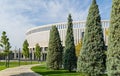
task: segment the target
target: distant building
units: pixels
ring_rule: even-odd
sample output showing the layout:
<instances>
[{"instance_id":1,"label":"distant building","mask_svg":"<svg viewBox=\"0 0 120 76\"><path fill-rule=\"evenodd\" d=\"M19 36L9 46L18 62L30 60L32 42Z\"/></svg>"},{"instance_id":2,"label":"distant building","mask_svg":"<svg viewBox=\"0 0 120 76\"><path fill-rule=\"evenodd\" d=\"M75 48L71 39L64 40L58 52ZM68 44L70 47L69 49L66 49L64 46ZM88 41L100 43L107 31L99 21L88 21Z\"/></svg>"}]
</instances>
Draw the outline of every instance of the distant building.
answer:
<instances>
[{"instance_id":1,"label":"distant building","mask_svg":"<svg viewBox=\"0 0 120 76\"><path fill-rule=\"evenodd\" d=\"M18 60L19 59L24 60L25 58L22 53L22 51L17 50L14 50L10 51L10 55L9 53L10 60ZM2 53L1 57L0 55L0 60L4 60L5 58L4 54L3 56L4 51L1 49L0 48L0 53Z\"/></svg>"},{"instance_id":2,"label":"distant building","mask_svg":"<svg viewBox=\"0 0 120 76\"><path fill-rule=\"evenodd\" d=\"M63 46L65 45L65 39L67 27L67 22L61 22L63 23L59 23L44 25L40 26L29 29L26 33L26 39L28 40L30 52L32 53L32 59L35 59L35 55L34 53L35 49L34 49L36 44L38 43L40 46L42 50L42 55L41 59L44 60L46 60L48 46L49 40L49 33L52 25L58 26L57 27L59 31L60 36ZM86 21L73 21L73 26L74 38L74 42L76 46L80 41L84 34ZM109 23L110 23L109 20L103 20L101 21L102 23L103 32L104 36L105 43L107 46L108 42L108 37L106 33L108 31Z\"/></svg>"}]
</instances>

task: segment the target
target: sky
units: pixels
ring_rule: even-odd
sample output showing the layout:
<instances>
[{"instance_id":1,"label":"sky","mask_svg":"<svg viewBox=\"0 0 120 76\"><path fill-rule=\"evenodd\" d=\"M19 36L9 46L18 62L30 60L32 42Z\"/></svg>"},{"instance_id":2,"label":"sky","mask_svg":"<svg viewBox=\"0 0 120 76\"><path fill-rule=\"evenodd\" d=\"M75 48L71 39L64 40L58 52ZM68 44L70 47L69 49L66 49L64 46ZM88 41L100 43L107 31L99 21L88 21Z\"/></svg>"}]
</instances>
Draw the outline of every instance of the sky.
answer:
<instances>
[{"instance_id":1,"label":"sky","mask_svg":"<svg viewBox=\"0 0 120 76\"><path fill-rule=\"evenodd\" d=\"M2 31L6 31L7 35L10 40L10 41L12 48L12 49L21 48L22 48L23 41L25 40L25 34L28 29L33 27L40 26L47 24L49 24L63 22L67 21L67 17L70 12L74 21L85 20L86 20L86 16L87 18L89 8L92 1L93 0L0 0L0 37L2 33ZM112 0L97 0L97 4L99 5L99 9L102 21L103 20L108 20L110 19L110 15L112 3Z\"/></svg>"}]
</instances>

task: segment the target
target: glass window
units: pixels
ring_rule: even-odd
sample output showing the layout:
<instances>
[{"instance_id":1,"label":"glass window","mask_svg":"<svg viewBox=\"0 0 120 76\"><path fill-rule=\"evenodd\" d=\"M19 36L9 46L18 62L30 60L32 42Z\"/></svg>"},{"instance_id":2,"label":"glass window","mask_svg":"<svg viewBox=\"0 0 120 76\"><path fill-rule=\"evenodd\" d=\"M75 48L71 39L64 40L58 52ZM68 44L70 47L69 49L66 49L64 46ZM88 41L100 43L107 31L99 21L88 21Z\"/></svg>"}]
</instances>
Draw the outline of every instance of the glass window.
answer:
<instances>
[{"instance_id":1,"label":"glass window","mask_svg":"<svg viewBox=\"0 0 120 76\"><path fill-rule=\"evenodd\" d=\"M45 47L44 50L47 51L48 49L48 47Z\"/></svg>"}]
</instances>

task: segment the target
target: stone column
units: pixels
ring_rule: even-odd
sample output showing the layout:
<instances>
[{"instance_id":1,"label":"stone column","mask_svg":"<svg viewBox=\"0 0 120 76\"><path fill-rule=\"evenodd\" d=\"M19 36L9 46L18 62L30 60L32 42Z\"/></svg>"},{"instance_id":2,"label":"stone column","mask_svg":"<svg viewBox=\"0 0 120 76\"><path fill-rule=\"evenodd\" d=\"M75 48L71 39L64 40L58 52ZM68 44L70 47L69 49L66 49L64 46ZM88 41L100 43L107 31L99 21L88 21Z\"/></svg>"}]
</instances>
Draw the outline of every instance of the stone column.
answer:
<instances>
[{"instance_id":1,"label":"stone column","mask_svg":"<svg viewBox=\"0 0 120 76\"><path fill-rule=\"evenodd\" d=\"M34 51L32 49L32 60L34 60Z\"/></svg>"},{"instance_id":2,"label":"stone column","mask_svg":"<svg viewBox=\"0 0 120 76\"><path fill-rule=\"evenodd\" d=\"M41 51L41 55L40 60L41 62L43 60L43 56Z\"/></svg>"},{"instance_id":3,"label":"stone column","mask_svg":"<svg viewBox=\"0 0 120 76\"><path fill-rule=\"evenodd\" d=\"M43 60L45 61L45 54L44 52Z\"/></svg>"}]
</instances>

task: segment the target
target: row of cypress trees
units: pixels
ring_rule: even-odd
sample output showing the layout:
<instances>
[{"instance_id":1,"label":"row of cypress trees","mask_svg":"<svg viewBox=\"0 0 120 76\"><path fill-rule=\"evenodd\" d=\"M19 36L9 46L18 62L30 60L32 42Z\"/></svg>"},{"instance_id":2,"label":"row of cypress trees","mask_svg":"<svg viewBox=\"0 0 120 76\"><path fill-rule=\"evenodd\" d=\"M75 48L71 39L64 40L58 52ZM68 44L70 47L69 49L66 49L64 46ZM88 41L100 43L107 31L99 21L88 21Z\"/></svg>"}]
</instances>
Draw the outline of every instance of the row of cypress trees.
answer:
<instances>
[{"instance_id":1,"label":"row of cypress trees","mask_svg":"<svg viewBox=\"0 0 120 76\"><path fill-rule=\"evenodd\" d=\"M49 45L48 47L47 62L47 67L51 69L57 70L63 67L62 66L63 64L64 69L71 71L70 72L74 69L75 69L77 65L76 61L77 63L77 58L75 54L75 49L74 40L73 31L73 27L71 15L70 13L68 17L68 22L67 33L65 43L65 48L63 49L61 42L60 36L58 30L56 26L52 26L51 30L50 31Z\"/></svg>"},{"instance_id":2,"label":"row of cypress trees","mask_svg":"<svg viewBox=\"0 0 120 76\"><path fill-rule=\"evenodd\" d=\"M53 26L50 32L50 36L49 47L48 51L47 62L48 68L55 69L60 69L63 61L63 64L64 68L70 71L77 67L77 72L81 72L86 73L90 76L99 76L104 72L105 72L107 66L107 69L108 76L120 76L120 30L120 0L113 0L112 10L111 14L111 18L109 32L110 30L109 35L107 57L107 61L106 60L105 50L105 45L104 40L102 27L100 14L99 13L98 4L97 6L96 0L93 0L89 10L89 13L87 19L85 32L84 37L82 43L82 48L80 52L80 54L78 58L78 62L75 53L75 49L73 33L73 27L71 15L69 15L68 20L68 25L66 38L65 43L65 47L64 52L61 43L61 42L58 31L56 27L57 26ZM107 64L106 66L105 62L107 62ZM76 63L77 61L77 65Z\"/></svg>"}]
</instances>

